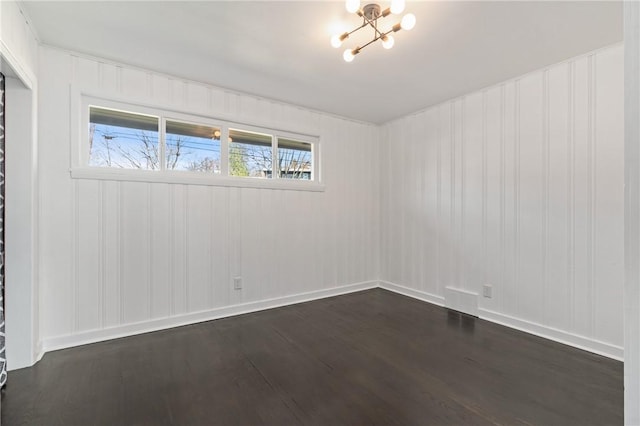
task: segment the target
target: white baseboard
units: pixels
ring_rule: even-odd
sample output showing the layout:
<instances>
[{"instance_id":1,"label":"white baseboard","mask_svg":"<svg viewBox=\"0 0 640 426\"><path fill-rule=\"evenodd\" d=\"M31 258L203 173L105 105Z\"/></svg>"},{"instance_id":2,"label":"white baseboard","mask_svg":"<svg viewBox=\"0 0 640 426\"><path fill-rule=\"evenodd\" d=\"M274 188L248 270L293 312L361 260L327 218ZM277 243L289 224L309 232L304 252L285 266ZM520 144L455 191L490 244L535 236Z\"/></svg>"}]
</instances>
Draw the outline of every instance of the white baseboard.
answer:
<instances>
[{"instance_id":1,"label":"white baseboard","mask_svg":"<svg viewBox=\"0 0 640 426\"><path fill-rule=\"evenodd\" d=\"M35 356L35 362L37 362L41 360L45 353L45 351L43 345L43 341L39 341L37 345Z\"/></svg>"},{"instance_id":2,"label":"white baseboard","mask_svg":"<svg viewBox=\"0 0 640 426\"><path fill-rule=\"evenodd\" d=\"M379 287L383 289L387 290L407 296L420 300L443 307L444 305L444 298L440 296L435 295L425 292L413 289L385 281L380 281Z\"/></svg>"},{"instance_id":3,"label":"white baseboard","mask_svg":"<svg viewBox=\"0 0 640 426\"><path fill-rule=\"evenodd\" d=\"M488 310L479 308L479 318L489 321L538 336L547 339L578 348L590 352L620 361L624 361L624 349L618 346L583 336L564 331L502 314Z\"/></svg>"},{"instance_id":4,"label":"white baseboard","mask_svg":"<svg viewBox=\"0 0 640 426\"><path fill-rule=\"evenodd\" d=\"M478 308L478 314L479 318L544 338L617 360L623 361L624 351L622 347L553 328L484 309ZM388 290L443 307L445 306L445 301L444 297L427 293L385 281L380 281L380 288Z\"/></svg>"},{"instance_id":5,"label":"white baseboard","mask_svg":"<svg viewBox=\"0 0 640 426\"><path fill-rule=\"evenodd\" d=\"M376 288L380 288L439 306L444 307L445 303L444 297L385 281L369 281L359 283L282 297L235 305L170 317L85 332L73 335L55 337L44 339L38 347L37 360L41 359L43 354L50 351L161 330L279 307ZM480 308L478 314L480 318L489 321L551 340L617 360L623 361L623 348L618 346L506 315Z\"/></svg>"},{"instance_id":6,"label":"white baseboard","mask_svg":"<svg viewBox=\"0 0 640 426\"><path fill-rule=\"evenodd\" d=\"M43 340L42 346L45 352L83 345L107 340L141 334L228 317L299 303L361 291L378 287L378 281L369 281L354 284L309 292L288 296L240 304L176 316L129 324L102 329L89 331L71 335L48 338Z\"/></svg>"}]
</instances>

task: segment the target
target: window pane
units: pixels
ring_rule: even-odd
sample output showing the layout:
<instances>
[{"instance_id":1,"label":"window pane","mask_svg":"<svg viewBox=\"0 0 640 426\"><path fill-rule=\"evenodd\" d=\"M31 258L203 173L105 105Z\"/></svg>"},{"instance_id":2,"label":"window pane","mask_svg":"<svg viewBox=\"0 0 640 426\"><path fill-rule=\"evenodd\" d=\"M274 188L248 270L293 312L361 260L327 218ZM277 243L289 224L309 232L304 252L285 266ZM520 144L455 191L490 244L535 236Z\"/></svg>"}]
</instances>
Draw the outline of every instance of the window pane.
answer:
<instances>
[{"instance_id":1,"label":"window pane","mask_svg":"<svg viewBox=\"0 0 640 426\"><path fill-rule=\"evenodd\" d=\"M291 179L312 180L312 144L310 143L278 138L278 169L280 178Z\"/></svg>"},{"instance_id":2,"label":"window pane","mask_svg":"<svg viewBox=\"0 0 640 426\"><path fill-rule=\"evenodd\" d=\"M220 128L179 122L166 120L166 147L165 154L167 170L182 170L198 172L220 173L220 161L221 157L220 152Z\"/></svg>"},{"instance_id":3,"label":"window pane","mask_svg":"<svg viewBox=\"0 0 640 426\"><path fill-rule=\"evenodd\" d=\"M230 129L229 134L229 174L233 176L243 176L263 178L272 178L272 136L270 135Z\"/></svg>"},{"instance_id":4,"label":"window pane","mask_svg":"<svg viewBox=\"0 0 640 426\"><path fill-rule=\"evenodd\" d=\"M158 117L132 113L90 106L89 133L89 148L90 152L89 161L90 166L112 167L132 169L157 170L160 168L158 138Z\"/></svg>"}]
</instances>

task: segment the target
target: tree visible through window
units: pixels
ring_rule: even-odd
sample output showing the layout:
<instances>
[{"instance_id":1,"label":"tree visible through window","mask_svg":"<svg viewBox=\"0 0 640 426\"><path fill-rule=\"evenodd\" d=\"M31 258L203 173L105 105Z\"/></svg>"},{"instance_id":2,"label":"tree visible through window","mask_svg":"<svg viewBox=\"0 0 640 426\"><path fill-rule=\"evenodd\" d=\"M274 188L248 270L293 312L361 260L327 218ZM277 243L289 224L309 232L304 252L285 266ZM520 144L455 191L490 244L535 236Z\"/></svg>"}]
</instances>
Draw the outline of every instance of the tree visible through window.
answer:
<instances>
[{"instance_id":1,"label":"tree visible through window","mask_svg":"<svg viewBox=\"0 0 640 426\"><path fill-rule=\"evenodd\" d=\"M278 138L278 169L280 178L312 180L312 146L310 143L297 141L289 139Z\"/></svg>"},{"instance_id":2,"label":"tree visible through window","mask_svg":"<svg viewBox=\"0 0 640 426\"><path fill-rule=\"evenodd\" d=\"M137 114L121 111L95 107L90 107L89 147L90 155L89 165L93 166L112 167L132 169L160 170L161 159L159 137L159 117ZM165 169L170 170L182 170L200 172L220 173L220 161L221 153L220 140L221 132L220 128L168 120L165 129Z\"/></svg>"},{"instance_id":3,"label":"tree visible through window","mask_svg":"<svg viewBox=\"0 0 640 426\"><path fill-rule=\"evenodd\" d=\"M89 105L89 132L88 139L89 157L88 166L159 171L180 171L213 174L224 174L228 176L270 179L314 180L314 143L301 138L287 137L253 131L201 124L196 116L186 121L166 118L160 110L157 115L129 112L117 109ZM223 154L227 165L222 168Z\"/></svg>"},{"instance_id":4,"label":"tree visible through window","mask_svg":"<svg viewBox=\"0 0 640 426\"><path fill-rule=\"evenodd\" d=\"M220 128L198 125L167 120L166 125L166 168L170 170L184 170L198 172L220 173L221 148L220 143L221 132Z\"/></svg>"},{"instance_id":5,"label":"tree visible through window","mask_svg":"<svg viewBox=\"0 0 640 426\"><path fill-rule=\"evenodd\" d=\"M270 135L239 130L233 129L229 129L229 136L230 175L235 176L266 178L271 178L270 172L272 168L272 136Z\"/></svg>"},{"instance_id":6,"label":"tree visible through window","mask_svg":"<svg viewBox=\"0 0 640 426\"><path fill-rule=\"evenodd\" d=\"M136 169L156 170L160 169L158 136L159 122L159 117L130 113L121 111L92 107L90 107L89 149L90 155L89 165L93 166L114 167Z\"/></svg>"}]
</instances>

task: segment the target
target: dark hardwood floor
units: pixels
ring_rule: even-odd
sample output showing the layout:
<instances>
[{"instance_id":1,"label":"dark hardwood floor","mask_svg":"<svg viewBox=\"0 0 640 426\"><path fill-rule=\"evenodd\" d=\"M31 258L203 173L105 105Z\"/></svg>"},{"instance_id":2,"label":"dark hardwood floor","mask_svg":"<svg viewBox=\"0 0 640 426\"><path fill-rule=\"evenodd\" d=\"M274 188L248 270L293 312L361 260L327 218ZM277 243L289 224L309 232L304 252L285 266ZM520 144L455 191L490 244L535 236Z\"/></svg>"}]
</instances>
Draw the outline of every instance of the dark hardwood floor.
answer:
<instances>
[{"instance_id":1,"label":"dark hardwood floor","mask_svg":"<svg viewBox=\"0 0 640 426\"><path fill-rule=\"evenodd\" d=\"M622 363L453 312L383 290L377 289L368 291L49 353L35 367L11 372L2 397L2 425L358 425L481 425L485 424L588 425L623 424L623 367Z\"/></svg>"}]
</instances>

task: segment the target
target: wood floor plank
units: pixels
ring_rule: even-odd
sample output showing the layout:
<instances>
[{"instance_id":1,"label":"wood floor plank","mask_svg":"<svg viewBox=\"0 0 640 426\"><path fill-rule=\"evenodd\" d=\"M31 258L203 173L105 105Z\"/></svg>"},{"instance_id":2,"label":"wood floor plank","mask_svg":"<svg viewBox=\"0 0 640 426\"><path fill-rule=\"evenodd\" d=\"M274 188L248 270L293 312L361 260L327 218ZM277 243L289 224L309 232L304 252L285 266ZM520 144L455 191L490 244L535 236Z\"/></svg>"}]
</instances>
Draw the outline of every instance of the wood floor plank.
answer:
<instances>
[{"instance_id":1,"label":"wood floor plank","mask_svg":"<svg viewBox=\"0 0 640 426\"><path fill-rule=\"evenodd\" d=\"M623 423L622 363L382 290L377 289L49 353L34 367L10 372L6 389L2 393L2 425L9 425L424 425L498 424L557 425L606 425Z\"/></svg>"}]
</instances>

